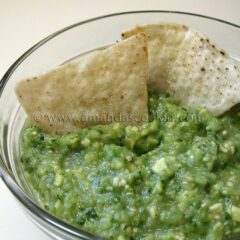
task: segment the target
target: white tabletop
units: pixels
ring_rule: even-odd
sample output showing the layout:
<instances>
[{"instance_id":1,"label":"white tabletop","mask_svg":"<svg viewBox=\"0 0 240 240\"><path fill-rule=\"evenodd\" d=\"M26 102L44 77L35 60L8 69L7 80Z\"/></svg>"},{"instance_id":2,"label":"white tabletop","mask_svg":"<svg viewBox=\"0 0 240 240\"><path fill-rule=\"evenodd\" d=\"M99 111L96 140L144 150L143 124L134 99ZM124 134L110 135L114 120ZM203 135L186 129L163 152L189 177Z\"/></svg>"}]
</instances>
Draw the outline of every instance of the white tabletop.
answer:
<instances>
[{"instance_id":1,"label":"white tabletop","mask_svg":"<svg viewBox=\"0 0 240 240\"><path fill-rule=\"evenodd\" d=\"M240 0L157 0L122 0L118 1L108 0L85 0L87 1L79 0L23 0L19 1L15 0L0 0L0 77L3 75L8 68L18 57L35 43L51 33L68 25L90 18L97 16L115 12L135 10L173 10L197 13L219 18L235 23L240 25ZM49 237L43 233L25 216L13 197L0 179L0 239L5 240L49 240Z\"/></svg>"}]
</instances>

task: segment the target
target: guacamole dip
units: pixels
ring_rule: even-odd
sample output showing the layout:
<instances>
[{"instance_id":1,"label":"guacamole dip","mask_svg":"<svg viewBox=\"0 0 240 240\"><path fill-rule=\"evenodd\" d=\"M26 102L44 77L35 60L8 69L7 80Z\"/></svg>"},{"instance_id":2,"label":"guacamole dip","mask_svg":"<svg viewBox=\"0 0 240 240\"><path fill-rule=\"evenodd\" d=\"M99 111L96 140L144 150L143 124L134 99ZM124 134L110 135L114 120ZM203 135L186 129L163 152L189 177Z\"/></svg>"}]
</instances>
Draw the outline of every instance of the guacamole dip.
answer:
<instances>
[{"instance_id":1,"label":"guacamole dip","mask_svg":"<svg viewBox=\"0 0 240 240\"><path fill-rule=\"evenodd\" d=\"M136 239L152 240L156 239L163 240L218 240L227 238L240 232L240 114L240 108L237 106L222 117L216 118L211 113L204 109L185 110L169 95L159 95L149 91L149 108L151 121L140 126L127 126L121 123L84 128L78 132L60 136L46 133L32 123L28 123L23 130L21 142L22 154L21 161L25 174L30 186L37 194L45 209L54 215L78 228L109 239L125 240Z\"/></svg>"}]
</instances>

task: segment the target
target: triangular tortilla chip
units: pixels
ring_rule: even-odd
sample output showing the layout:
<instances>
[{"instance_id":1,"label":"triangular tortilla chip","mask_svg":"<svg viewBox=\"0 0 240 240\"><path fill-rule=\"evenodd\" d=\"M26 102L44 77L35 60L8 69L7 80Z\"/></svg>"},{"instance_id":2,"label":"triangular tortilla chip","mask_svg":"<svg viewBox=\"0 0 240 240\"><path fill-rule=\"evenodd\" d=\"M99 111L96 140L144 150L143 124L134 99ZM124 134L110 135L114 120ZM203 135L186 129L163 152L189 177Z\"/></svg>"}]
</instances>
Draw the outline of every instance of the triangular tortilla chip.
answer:
<instances>
[{"instance_id":1,"label":"triangular tortilla chip","mask_svg":"<svg viewBox=\"0 0 240 240\"><path fill-rule=\"evenodd\" d=\"M74 131L80 128L98 124L106 124L115 121L133 124L138 124L147 121L148 115L147 76L148 66L145 34L139 34L103 50L94 52L88 56L80 58L39 76L30 78L20 81L17 85L15 90L19 100L29 117L33 120L43 129L47 131L61 134Z\"/></svg>"},{"instance_id":2,"label":"triangular tortilla chip","mask_svg":"<svg viewBox=\"0 0 240 240\"><path fill-rule=\"evenodd\" d=\"M122 34L124 39L141 32L145 33L147 38L149 66L149 82L152 87L162 92L169 92L175 96L180 102L184 106L188 108L203 107L209 110L216 116L220 115L231 108L234 105L240 102L240 69L238 65L228 54L213 43L204 35L194 30L183 25L165 23L158 24L139 26Z\"/></svg>"}]
</instances>

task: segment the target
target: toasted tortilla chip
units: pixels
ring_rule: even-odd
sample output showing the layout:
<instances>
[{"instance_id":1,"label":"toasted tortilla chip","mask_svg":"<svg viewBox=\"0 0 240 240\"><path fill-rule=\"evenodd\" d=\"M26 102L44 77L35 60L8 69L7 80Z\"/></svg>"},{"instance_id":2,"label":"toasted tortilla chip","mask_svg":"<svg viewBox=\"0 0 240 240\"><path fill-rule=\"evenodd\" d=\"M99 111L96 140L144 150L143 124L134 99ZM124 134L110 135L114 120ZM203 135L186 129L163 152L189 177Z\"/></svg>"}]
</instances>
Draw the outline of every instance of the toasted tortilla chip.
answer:
<instances>
[{"instance_id":1,"label":"toasted tortilla chip","mask_svg":"<svg viewBox=\"0 0 240 240\"><path fill-rule=\"evenodd\" d=\"M234 105L240 102L240 69L238 65L228 54L213 43L204 35L194 30L183 25L165 23L158 24L139 26L122 34L122 37L125 39L141 32L145 33L147 38L149 66L149 82L152 87L162 92L169 92L175 96L180 102L184 106L188 108L203 107L207 109L217 116L228 110Z\"/></svg>"},{"instance_id":2,"label":"toasted tortilla chip","mask_svg":"<svg viewBox=\"0 0 240 240\"><path fill-rule=\"evenodd\" d=\"M99 124L107 124L114 121L119 122L125 122L131 124L138 124L148 120L148 111L147 80L148 66L145 34L139 34L117 44L111 46L103 50L95 52L85 57L80 58L39 76L30 78L20 81L17 85L15 90L19 100L29 117L37 123L44 130L60 134L71 132L84 127Z\"/></svg>"}]
</instances>

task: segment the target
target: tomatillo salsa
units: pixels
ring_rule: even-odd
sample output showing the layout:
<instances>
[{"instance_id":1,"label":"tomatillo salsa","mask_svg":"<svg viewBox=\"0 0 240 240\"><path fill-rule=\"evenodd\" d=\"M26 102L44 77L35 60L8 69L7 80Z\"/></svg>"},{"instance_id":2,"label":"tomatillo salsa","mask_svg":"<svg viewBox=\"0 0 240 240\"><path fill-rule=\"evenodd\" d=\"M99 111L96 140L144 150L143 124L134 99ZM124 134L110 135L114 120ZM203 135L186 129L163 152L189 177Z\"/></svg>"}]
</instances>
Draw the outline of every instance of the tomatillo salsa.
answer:
<instances>
[{"instance_id":1,"label":"tomatillo salsa","mask_svg":"<svg viewBox=\"0 0 240 240\"><path fill-rule=\"evenodd\" d=\"M186 110L167 94L159 95L149 90L149 108L151 121L140 126L127 126L121 123L115 123L83 129L78 132L60 136L46 133L32 123L28 123L23 130L21 141L22 156L21 160L25 175L31 188L36 192L44 208L52 214L81 229L109 239L126 240L140 239L149 240L215 240L224 239L240 232L240 107L237 106L221 117L217 118L205 109Z\"/></svg>"}]
</instances>

